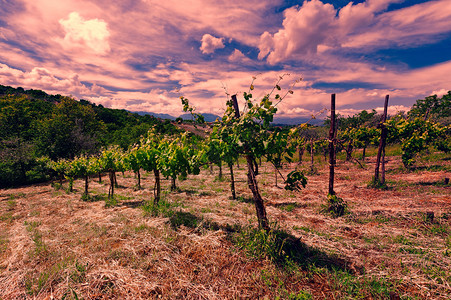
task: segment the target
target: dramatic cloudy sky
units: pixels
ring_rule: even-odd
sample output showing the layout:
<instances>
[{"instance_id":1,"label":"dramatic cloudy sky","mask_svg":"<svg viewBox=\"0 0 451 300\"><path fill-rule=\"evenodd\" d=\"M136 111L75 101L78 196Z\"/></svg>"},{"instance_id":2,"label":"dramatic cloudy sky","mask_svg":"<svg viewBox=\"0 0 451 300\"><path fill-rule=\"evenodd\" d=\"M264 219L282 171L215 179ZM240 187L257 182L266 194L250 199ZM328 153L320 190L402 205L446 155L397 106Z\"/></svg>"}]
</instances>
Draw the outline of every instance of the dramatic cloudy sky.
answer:
<instances>
[{"instance_id":1,"label":"dramatic cloudy sky","mask_svg":"<svg viewBox=\"0 0 451 300\"><path fill-rule=\"evenodd\" d=\"M364 1L330 0L293 1L289 0L123 0L119 1L93 0L0 0L0 84L30 88L82 98L108 107L177 115L181 114L180 95L187 96L200 112L221 114L226 98L226 91L231 94L245 92L255 75L255 96L264 94L281 75L288 73L281 85L286 88L299 78L304 79L293 88L294 93L280 105L280 116L307 116L329 105L330 93L337 93L337 108L343 114L381 107L385 94L390 94L391 112L408 109L416 100L435 93L441 95L451 89L451 0L368 0Z\"/></svg>"}]
</instances>

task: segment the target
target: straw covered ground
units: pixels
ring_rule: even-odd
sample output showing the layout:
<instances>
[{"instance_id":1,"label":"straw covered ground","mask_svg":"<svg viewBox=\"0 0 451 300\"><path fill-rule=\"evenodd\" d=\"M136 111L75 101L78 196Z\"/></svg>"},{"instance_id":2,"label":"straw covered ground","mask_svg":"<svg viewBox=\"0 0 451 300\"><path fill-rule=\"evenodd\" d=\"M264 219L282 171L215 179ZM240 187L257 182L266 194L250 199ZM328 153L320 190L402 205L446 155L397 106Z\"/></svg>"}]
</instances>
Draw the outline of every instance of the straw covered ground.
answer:
<instances>
[{"instance_id":1,"label":"straw covered ground","mask_svg":"<svg viewBox=\"0 0 451 300\"><path fill-rule=\"evenodd\" d=\"M132 173L118 174L117 203L107 200L108 184L106 175L100 184L97 177L90 180L90 191L94 201L81 201L84 181L75 180L73 194L53 183L0 190L0 299L269 299L448 299L451 292L451 186L443 181L451 176L451 156L431 154L436 156L419 162L420 167L409 171L403 170L398 156L388 157L387 171L388 189L368 188L374 169L374 156L367 159L363 169L357 164L338 160L335 188L337 195L348 203L348 214L338 218L319 212L325 203L328 184L328 167L320 156L316 158L317 173L308 175L308 186L300 192L290 192L274 185L274 170L265 162L260 168L259 187L266 204L268 216L277 233L278 244L262 232L254 230L256 223L255 212L245 180L244 163L236 170L238 200L231 200L228 174L224 171L224 179L218 179L218 168L202 170L201 174L177 182L178 190L170 193L168 180L163 182L163 198L160 207L152 208L154 177L150 174L143 174L142 189L135 188L136 180ZM294 165L284 167L281 174L287 174ZM310 166L302 166L307 172Z\"/></svg>"}]
</instances>

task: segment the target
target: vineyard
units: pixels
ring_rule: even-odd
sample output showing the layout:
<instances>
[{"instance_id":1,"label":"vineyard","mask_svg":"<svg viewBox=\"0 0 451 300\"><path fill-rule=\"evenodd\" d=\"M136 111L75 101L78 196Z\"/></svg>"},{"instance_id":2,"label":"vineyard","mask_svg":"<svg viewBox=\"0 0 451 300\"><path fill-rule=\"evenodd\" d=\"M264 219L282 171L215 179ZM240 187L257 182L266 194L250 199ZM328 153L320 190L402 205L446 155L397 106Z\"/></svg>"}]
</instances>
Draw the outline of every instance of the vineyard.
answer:
<instances>
[{"instance_id":1,"label":"vineyard","mask_svg":"<svg viewBox=\"0 0 451 300\"><path fill-rule=\"evenodd\" d=\"M74 157L54 158L44 155L35 159L34 167L51 181L35 185L0 190L0 299L145 299L152 298L175 299L274 298L285 299L413 299L418 298L447 299L451 291L450 257L451 253L451 203L449 179L451 170L451 127L448 123L451 94L419 101L408 115L399 114L389 118L365 111L350 118L335 118L334 94L328 127L317 127L305 124L289 128L271 127L278 104L293 92L289 89L283 93L279 83L261 99L253 99L253 83L240 104L235 94L229 98L224 116L213 124L205 124L186 98L181 98L184 111L192 113L196 122L189 131L161 131L155 124L138 140L125 149L117 145L105 146L96 153L79 152Z\"/></svg>"}]
</instances>

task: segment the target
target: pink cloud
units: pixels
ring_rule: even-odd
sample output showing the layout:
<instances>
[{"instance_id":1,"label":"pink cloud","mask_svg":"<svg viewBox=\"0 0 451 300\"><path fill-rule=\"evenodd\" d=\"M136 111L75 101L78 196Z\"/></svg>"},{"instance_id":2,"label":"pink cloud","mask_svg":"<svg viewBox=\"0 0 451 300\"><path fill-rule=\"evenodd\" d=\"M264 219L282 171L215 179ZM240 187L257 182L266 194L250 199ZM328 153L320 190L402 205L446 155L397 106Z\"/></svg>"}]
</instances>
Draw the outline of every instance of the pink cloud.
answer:
<instances>
[{"instance_id":1,"label":"pink cloud","mask_svg":"<svg viewBox=\"0 0 451 300\"><path fill-rule=\"evenodd\" d=\"M451 31L451 10L449 0L431 1L390 12L384 12L389 4L399 0L369 0L357 4L351 3L339 10L318 0L299 2L304 4L286 9L283 15L273 13L282 1L218 1L196 0L181 2L177 0L158 1L154 0L130 1L115 3L106 0L88 1L21 0L26 7L14 15L0 16L10 26L0 31L0 55L0 79L2 84L41 89L51 93L72 94L110 107L171 113L180 111L180 95L186 96L203 112L222 113L225 107L225 87L229 93L241 93L248 90L253 75L259 72L253 96L260 97L270 90L279 76L286 72L296 74L302 71L308 79L294 87L295 93L279 105L279 113L286 116L309 115L329 104L330 96L323 88L313 88L318 81L332 83L362 81L382 88L355 89L337 94L340 109L354 105L378 107L388 92L396 101L413 101L434 92L449 89L449 72L451 66L446 63L413 71L360 61L356 62L341 56L336 49L347 47L372 50L392 44L405 46L432 41L439 35ZM305 62L315 68L291 67L288 61L293 59ZM267 71L267 63L280 63L281 71ZM224 47L228 48L206 61L204 55ZM230 50L231 39L244 47ZM253 60L255 47L260 47L259 61ZM294 75L283 82L285 89L295 79ZM204 37L200 51L194 44ZM205 31L215 35L204 35Z\"/></svg>"},{"instance_id":2,"label":"pink cloud","mask_svg":"<svg viewBox=\"0 0 451 300\"><path fill-rule=\"evenodd\" d=\"M451 2L447 0L432 1L389 12L384 12L391 3L399 2L402 0L368 0L362 3L355 4L351 2L338 11L330 4L326 4L318 0L303 1L302 6L285 9L282 27L276 33L272 34L267 31L260 36L259 49L259 59L266 59L271 65L288 60L296 59L305 60L310 59L314 54L336 48L345 47L361 48L366 47L373 49L396 45L403 46L421 44L437 40L437 35L451 31Z\"/></svg>"},{"instance_id":3,"label":"pink cloud","mask_svg":"<svg viewBox=\"0 0 451 300\"><path fill-rule=\"evenodd\" d=\"M255 64L255 62L250 59L241 52L240 50L236 49L235 49L232 54L228 57L228 61L234 63L245 64L249 65L250 64Z\"/></svg>"},{"instance_id":4,"label":"pink cloud","mask_svg":"<svg viewBox=\"0 0 451 300\"><path fill-rule=\"evenodd\" d=\"M108 93L105 89L95 84L89 87L80 82L79 75L73 74L65 78L59 78L54 75L48 70L46 68L38 67L33 68L30 72L24 72L20 70L12 68L4 64L0 64L0 81L3 84L15 86L21 86L27 89L40 89L50 93L67 95L71 94L77 97L91 96Z\"/></svg>"},{"instance_id":5,"label":"pink cloud","mask_svg":"<svg viewBox=\"0 0 451 300\"><path fill-rule=\"evenodd\" d=\"M349 36L348 40L342 45L345 47L374 47L379 48L396 45L405 47L411 45L419 45L431 42L435 42L438 38L437 36L451 31L451 2L447 0L441 0L437 1L431 1L397 10L384 13L375 18L371 27L364 32Z\"/></svg>"}]
</instances>

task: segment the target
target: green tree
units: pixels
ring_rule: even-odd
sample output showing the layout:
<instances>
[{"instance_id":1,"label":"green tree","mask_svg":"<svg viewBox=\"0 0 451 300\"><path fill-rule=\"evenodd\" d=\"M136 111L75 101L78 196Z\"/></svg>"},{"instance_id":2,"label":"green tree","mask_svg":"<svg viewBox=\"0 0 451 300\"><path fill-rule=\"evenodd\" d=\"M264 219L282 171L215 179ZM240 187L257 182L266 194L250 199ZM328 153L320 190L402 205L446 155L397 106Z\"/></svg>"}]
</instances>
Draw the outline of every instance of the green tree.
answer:
<instances>
[{"instance_id":1,"label":"green tree","mask_svg":"<svg viewBox=\"0 0 451 300\"><path fill-rule=\"evenodd\" d=\"M74 158L76 155L93 153L98 150L97 135L103 131L104 127L103 123L98 120L92 108L81 104L73 99L69 98L63 98L60 103L56 104L51 115L44 119L38 121L37 136L37 144L41 154L48 154L52 159L63 158Z\"/></svg>"}]
</instances>

